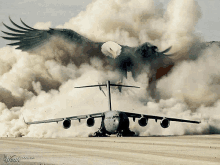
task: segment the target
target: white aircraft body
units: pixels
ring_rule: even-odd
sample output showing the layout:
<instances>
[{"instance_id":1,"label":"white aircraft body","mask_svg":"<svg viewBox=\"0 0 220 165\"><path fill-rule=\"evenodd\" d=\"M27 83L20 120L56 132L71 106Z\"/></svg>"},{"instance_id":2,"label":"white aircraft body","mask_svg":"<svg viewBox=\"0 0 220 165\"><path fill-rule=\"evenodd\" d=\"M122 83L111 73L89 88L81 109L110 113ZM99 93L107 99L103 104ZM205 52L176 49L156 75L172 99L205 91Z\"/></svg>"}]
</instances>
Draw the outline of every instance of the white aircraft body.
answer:
<instances>
[{"instance_id":1,"label":"white aircraft body","mask_svg":"<svg viewBox=\"0 0 220 165\"><path fill-rule=\"evenodd\" d=\"M145 127L148 123L148 119L154 119L157 123L157 120L161 120L160 123L161 127L166 128L168 128L170 124L170 121L182 122L193 123L199 124L201 122L197 121L194 121L181 119L164 117L160 116L156 116L143 114L133 113L115 110L112 110L111 105L111 99L110 86L118 86L119 88L124 87L131 87L138 88L140 87L132 86L113 84L111 84L109 80L105 83L107 84L76 87L75 88L97 87L101 90L102 90L101 86L106 86L108 91L107 95L108 99L109 110L105 112L99 113L90 114L86 115L74 116L69 117L52 119L39 121L29 122L24 122L29 125L32 124L48 123L53 122L63 122L63 128L66 129L70 128L71 124L71 120L78 120L85 119L87 120L87 124L88 128L93 126L95 122L95 118L102 118L100 129L96 132L95 132L93 136L105 136L115 134L117 134L117 136L131 136L135 135L135 132L129 130L129 118L133 118L133 122L137 118L138 118L138 122L140 126Z\"/></svg>"}]
</instances>

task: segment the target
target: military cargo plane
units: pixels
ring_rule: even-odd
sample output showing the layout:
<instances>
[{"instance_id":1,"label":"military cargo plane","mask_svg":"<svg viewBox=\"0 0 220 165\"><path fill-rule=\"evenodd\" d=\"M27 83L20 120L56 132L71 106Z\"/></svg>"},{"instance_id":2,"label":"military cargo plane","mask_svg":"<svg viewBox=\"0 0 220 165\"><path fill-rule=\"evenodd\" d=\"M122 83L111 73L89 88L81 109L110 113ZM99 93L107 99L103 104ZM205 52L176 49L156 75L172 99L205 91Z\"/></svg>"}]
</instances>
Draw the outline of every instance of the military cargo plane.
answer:
<instances>
[{"instance_id":1,"label":"military cargo plane","mask_svg":"<svg viewBox=\"0 0 220 165\"><path fill-rule=\"evenodd\" d=\"M145 127L148 123L148 119L154 119L157 123L157 120L160 120L160 125L164 128L168 128L170 124L170 121L182 122L193 123L199 124L201 122L197 121L194 121L181 119L164 117L160 116L156 116L143 114L133 113L115 110L112 110L111 103L111 99L110 86L124 87L128 87L139 88L141 87L123 85L115 84L111 84L110 81L107 81L106 84L75 87L76 88L97 87L101 90L102 90L102 86L108 87L107 88L107 93L109 110L105 112L91 114L85 115L73 116L69 117L52 119L39 121L29 122L24 122L29 125L32 124L48 123L53 122L63 122L63 128L66 129L70 128L71 124L71 120L78 120L85 119L88 121L86 122L88 127L92 127L93 126L95 122L95 118L102 118L100 129L96 132L95 132L93 136L101 137L110 135L115 134L119 137L124 136L131 136L135 135L135 132L134 132L129 129L129 118L133 118L133 122L137 118L138 118L138 122L140 126Z\"/></svg>"}]
</instances>

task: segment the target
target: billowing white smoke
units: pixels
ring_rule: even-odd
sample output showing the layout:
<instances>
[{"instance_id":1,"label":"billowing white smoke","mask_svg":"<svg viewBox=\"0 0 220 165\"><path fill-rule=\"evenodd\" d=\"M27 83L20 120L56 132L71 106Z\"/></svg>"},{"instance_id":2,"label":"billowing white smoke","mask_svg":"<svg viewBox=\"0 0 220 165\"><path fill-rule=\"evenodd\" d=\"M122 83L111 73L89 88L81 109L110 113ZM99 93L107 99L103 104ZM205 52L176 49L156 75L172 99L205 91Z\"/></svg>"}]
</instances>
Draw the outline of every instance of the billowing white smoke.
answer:
<instances>
[{"instance_id":1,"label":"billowing white smoke","mask_svg":"<svg viewBox=\"0 0 220 165\"><path fill-rule=\"evenodd\" d=\"M88 85L102 83L108 80L116 83L120 77L119 73L109 70L103 69L103 64L101 60L97 58L90 59L90 64L85 63L76 68L75 63L68 63L50 58L45 58L55 56L49 51L43 52L46 57L35 54L29 54L10 47L0 48L0 136L19 136L42 137L59 137L88 136L89 133L97 130L100 125L100 120L96 120L95 126L91 128L87 127L85 121L73 121L70 129L64 130L61 123L41 124L28 126L24 124L23 117L28 121L32 121L93 113L107 111L107 100L101 91L97 88L75 89L74 86ZM150 98L146 90L148 83L148 75L144 72L138 76L137 81L133 80L130 74L128 74L128 79L124 80L124 84L140 86L140 89L123 88L121 94L117 90L113 88L112 93L112 103L113 109L118 110L157 115L182 118L194 120L205 120L201 125L172 122L168 129L162 129L158 123L154 125L154 121L149 121L149 125L141 129L137 122L131 124L131 129L143 135L177 135L188 134L219 133L220 128L217 125L220 117L218 111L219 104L218 79L219 69L217 56L219 51L219 47L211 47L202 53L196 61L184 62L180 62L169 76L162 79L158 82L157 89L161 96L159 103ZM155 6L154 0L134 0L126 1L122 0L108 1L97 0L87 6L87 9L63 25L57 26L60 28L67 28L75 30L85 36L95 41L106 41L111 40L123 45L136 46L147 41L158 46L160 51L172 45L172 53L178 51L180 56L175 57L177 60L187 58L189 47L199 41L198 37L194 32L194 28L201 15L197 3L193 0L171 0L166 11L160 6ZM48 27L49 23L38 23L34 28Z\"/></svg>"}]
</instances>

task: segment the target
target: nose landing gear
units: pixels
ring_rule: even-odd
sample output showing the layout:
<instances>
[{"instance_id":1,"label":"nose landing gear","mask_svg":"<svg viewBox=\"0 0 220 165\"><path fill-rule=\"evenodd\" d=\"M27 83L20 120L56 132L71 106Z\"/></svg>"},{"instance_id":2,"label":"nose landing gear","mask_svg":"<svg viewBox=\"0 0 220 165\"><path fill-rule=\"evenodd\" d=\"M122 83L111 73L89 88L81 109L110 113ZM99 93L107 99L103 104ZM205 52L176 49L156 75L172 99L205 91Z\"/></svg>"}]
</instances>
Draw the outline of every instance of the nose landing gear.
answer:
<instances>
[{"instance_id":1,"label":"nose landing gear","mask_svg":"<svg viewBox=\"0 0 220 165\"><path fill-rule=\"evenodd\" d=\"M122 137L122 133L119 132L115 135L118 137Z\"/></svg>"}]
</instances>

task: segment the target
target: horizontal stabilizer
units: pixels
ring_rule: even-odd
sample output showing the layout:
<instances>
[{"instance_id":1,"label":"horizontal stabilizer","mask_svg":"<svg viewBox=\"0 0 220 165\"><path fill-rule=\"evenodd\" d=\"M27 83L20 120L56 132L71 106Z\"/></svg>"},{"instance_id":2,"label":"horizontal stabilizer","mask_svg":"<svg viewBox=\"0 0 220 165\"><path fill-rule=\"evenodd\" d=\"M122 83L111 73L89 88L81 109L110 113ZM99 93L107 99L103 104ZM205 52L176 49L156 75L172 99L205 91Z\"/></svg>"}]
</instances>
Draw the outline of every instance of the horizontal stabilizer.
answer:
<instances>
[{"instance_id":1,"label":"horizontal stabilizer","mask_svg":"<svg viewBox=\"0 0 220 165\"><path fill-rule=\"evenodd\" d=\"M122 85L116 84L110 84L110 86L115 86L124 87L128 87L139 88L141 87L133 86Z\"/></svg>"},{"instance_id":2,"label":"horizontal stabilizer","mask_svg":"<svg viewBox=\"0 0 220 165\"><path fill-rule=\"evenodd\" d=\"M94 85L86 86L74 87L77 88L82 88L91 87L95 87L106 86L106 84L102 84L104 85Z\"/></svg>"},{"instance_id":3,"label":"horizontal stabilizer","mask_svg":"<svg viewBox=\"0 0 220 165\"><path fill-rule=\"evenodd\" d=\"M107 86L107 84L104 84L100 85L94 85L86 86L74 87L77 88L81 88L92 87L96 87ZM135 88L139 88L141 87L133 86L122 85L116 84L108 84L111 86L125 87L131 87Z\"/></svg>"}]
</instances>

